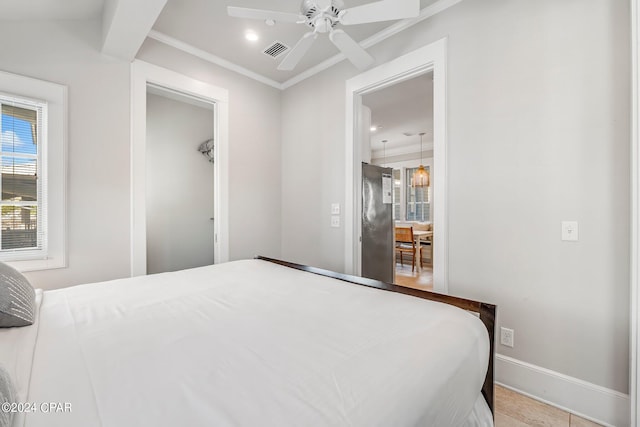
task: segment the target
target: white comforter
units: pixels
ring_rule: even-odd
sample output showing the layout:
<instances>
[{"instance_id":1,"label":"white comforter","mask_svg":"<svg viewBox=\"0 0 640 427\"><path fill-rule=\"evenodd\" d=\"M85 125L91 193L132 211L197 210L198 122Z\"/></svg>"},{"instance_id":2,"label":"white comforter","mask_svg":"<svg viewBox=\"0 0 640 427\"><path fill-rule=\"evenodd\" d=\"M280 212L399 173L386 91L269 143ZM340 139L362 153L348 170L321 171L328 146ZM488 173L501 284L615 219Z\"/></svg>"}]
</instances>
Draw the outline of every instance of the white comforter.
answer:
<instances>
[{"instance_id":1,"label":"white comforter","mask_svg":"<svg viewBox=\"0 0 640 427\"><path fill-rule=\"evenodd\" d=\"M256 260L248 260L183 271L87 285L45 292L41 306L27 401L40 405L44 402L68 403L72 411L49 412L37 411L26 414L25 427L226 426L464 426L477 400L485 376L489 350L487 332L478 318L457 308L385 291L362 287Z\"/></svg>"}]
</instances>

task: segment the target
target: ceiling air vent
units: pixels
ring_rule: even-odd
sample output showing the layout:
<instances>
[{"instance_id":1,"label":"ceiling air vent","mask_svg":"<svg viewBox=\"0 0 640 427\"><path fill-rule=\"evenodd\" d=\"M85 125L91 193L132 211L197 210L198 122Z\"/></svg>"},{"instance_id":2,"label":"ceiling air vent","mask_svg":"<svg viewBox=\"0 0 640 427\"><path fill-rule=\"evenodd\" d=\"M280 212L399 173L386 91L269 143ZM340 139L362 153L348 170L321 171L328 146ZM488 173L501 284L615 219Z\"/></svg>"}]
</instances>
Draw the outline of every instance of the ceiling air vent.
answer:
<instances>
[{"instance_id":1,"label":"ceiling air vent","mask_svg":"<svg viewBox=\"0 0 640 427\"><path fill-rule=\"evenodd\" d=\"M285 52L289 50L289 47L283 43L278 41L276 41L263 50L263 53L273 58L277 58Z\"/></svg>"}]
</instances>

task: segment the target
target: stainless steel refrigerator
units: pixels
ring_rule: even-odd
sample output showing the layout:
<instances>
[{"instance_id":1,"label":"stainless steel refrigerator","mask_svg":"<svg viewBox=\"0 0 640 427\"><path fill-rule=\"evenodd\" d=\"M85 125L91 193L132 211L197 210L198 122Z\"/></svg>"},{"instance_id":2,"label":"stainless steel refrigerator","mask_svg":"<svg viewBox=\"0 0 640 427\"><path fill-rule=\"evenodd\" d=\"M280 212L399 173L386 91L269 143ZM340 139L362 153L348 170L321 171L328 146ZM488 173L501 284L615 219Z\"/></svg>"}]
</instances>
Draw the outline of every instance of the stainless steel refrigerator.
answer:
<instances>
[{"instance_id":1,"label":"stainless steel refrigerator","mask_svg":"<svg viewBox=\"0 0 640 427\"><path fill-rule=\"evenodd\" d=\"M361 276L383 281L389 283L393 283L395 270L394 251L393 198L392 192L393 188L392 168L388 168L362 163L362 218L361 241Z\"/></svg>"}]
</instances>

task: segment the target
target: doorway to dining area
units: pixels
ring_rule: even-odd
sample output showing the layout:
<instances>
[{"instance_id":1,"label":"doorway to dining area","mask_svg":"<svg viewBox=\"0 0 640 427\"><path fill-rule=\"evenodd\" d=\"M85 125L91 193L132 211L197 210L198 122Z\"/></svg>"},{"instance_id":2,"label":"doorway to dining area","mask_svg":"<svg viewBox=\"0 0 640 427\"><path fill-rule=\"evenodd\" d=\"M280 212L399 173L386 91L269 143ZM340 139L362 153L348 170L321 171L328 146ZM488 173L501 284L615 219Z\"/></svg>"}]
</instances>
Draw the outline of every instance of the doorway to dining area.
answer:
<instances>
[{"instance_id":1,"label":"doorway to dining area","mask_svg":"<svg viewBox=\"0 0 640 427\"><path fill-rule=\"evenodd\" d=\"M433 71L363 95L361 121L370 130L364 139L363 162L379 166L391 171L392 178L391 219L388 224L393 235L394 283L415 288L433 290L433 242L435 230L433 224L434 144L434 98ZM363 257L365 251L363 238Z\"/></svg>"}]
</instances>

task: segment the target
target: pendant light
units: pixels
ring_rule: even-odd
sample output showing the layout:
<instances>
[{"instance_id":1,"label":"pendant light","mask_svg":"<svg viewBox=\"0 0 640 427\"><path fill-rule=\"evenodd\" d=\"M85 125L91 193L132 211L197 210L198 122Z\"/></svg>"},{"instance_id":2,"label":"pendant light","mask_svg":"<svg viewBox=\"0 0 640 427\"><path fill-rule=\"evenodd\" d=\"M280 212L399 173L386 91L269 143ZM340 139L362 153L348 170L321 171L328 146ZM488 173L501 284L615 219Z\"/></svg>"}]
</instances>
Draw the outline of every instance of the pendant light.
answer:
<instances>
[{"instance_id":1,"label":"pendant light","mask_svg":"<svg viewBox=\"0 0 640 427\"><path fill-rule=\"evenodd\" d=\"M425 134L424 132L420 133L421 159L421 163L418 169L414 174L411 181L411 187L430 187L430 178L429 174L425 168L422 163L423 160L422 155L423 154L422 147L423 137Z\"/></svg>"}]
</instances>

